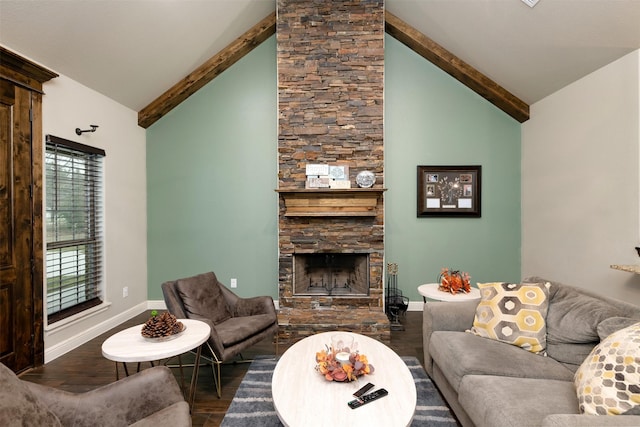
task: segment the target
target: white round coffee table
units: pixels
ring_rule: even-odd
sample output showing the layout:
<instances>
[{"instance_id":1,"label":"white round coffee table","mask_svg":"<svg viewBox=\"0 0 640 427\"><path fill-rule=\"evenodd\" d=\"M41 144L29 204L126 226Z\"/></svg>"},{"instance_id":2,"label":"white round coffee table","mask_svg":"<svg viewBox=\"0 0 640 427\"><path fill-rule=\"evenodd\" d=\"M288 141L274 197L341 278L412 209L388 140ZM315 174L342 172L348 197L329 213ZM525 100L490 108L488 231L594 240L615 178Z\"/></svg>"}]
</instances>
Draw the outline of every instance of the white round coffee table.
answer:
<instances>
[{"instance_id":1,"label":"white round coffee table","mask_svg":"<svg viewBox=\"0 0 640 427\"><path fill-rule=\"evenodd\" d=\"M418 288L418 292L423 296L424 303L429 299L448 302L457 301L479 300L481 297L480 292L477 288L471 287L470 293L464 293L460 292L456 294L452 294L448 292L440 291L438 283L421 284Z\"/></svg>"},{"instance_id":2,"label":"white round coffee table","mask_svg":"<svg viewBox=\"0 0 640 427\"><path fill-rule=\"evenodd\" d=\"M121 331L108 338L102 345L102 353L104 357L117 363L138 362L152 362L180 355L197 348L192 375L188 399L190 405L192 405L195 392L195 382L198 376L198 368L202 345L208 340L211 331L208 324L199 320L187 319L178 319L187 327L184 331L174 338L162 341L152 341L144 338L141 334L142 324Z\"/></svg>"},{"instance_id":3,"label":"white round coffee table","mask_svg":"<svg viewBox=\"0 0 640 427\"><path fill-rule=\"evenodd\" d=\"M361 376L358 381L341 383L327 381L316 369L315 354L331 344L331 336L338 332L325 332L308 337L291 346L281 357L274 370L272 382L273 403L279 418L285 426L360 426L405 426L411 423L416 408L417 394L415 384L411 373L401 358L392 350L380 342L365 336L353 333L359 352L365 355L375 369L374 374ZM348 407L347 403L355 398L351 395L370 381L376 386L369 391L385 388L389 395L355 409Z\"/></svg>"}]
</instances>

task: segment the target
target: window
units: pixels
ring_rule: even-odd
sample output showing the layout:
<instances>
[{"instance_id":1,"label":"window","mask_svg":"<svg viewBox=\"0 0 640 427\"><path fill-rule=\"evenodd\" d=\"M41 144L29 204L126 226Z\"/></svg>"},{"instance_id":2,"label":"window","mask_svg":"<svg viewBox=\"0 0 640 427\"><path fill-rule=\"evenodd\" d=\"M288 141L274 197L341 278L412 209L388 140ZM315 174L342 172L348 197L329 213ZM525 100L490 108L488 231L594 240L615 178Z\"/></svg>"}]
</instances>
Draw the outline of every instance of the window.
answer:
<instances>
[{"instance_id":1,"label":"window","mask_svg":"<svg viewBox=\"0 0 640 427\"><path fill-rule=\"evenodd\" d=\"M49 324L53 323L89 308L98 305L102 302L102 259L103 247L102 224L103 220L102 187L103 176L102 165L105 151L47 134L45 156L46 190L46 267L47 299L46 308Z\"/></svg>"}]
</instances>

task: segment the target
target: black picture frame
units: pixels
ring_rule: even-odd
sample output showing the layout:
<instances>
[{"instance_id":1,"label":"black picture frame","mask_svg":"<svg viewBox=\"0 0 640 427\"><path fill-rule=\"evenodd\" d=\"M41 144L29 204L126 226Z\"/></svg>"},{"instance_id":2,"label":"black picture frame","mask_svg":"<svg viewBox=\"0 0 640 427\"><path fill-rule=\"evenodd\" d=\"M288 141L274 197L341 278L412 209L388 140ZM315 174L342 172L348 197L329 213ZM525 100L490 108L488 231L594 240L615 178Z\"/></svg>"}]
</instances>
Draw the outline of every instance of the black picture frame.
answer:
<instances>
[{"instance_id":1,"label":"black picture frame","mask_svg":"<svg viewBox=\"0 0 640 427\"><path fill-rule=\"evenodd\" d=\"M482 169L481 165L459 166L433 166L418 165L417 170L417 217L481 217L481 173Z\"/></svg>"}]
</instances>

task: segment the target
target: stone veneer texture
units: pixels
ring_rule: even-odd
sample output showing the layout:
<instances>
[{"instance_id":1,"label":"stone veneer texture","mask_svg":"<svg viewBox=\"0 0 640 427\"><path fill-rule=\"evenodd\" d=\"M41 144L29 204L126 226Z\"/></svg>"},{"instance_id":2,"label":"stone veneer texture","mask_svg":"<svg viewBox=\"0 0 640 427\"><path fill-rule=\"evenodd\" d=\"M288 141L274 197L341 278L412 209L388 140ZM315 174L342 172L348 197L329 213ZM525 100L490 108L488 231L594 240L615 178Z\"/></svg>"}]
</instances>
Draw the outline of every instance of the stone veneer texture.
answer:
<instances>
[{"instance_id":1,"label":"stone veneer texture","mask_svg":"<svg viewBox=\"0 0 640 427\"><path fill-rule=\"evenodd\" d=\"M372 170L376 175L376 188L384 188L383 161L384 1L373 1L278 0L276 29L278 80L278 184L280 189L305 189L305 165L309 163L349 165L351 183L355 187L355 177L361 170ZM382 310L384 259L384 210L381 196L375 217L339 218L335 217L317 218L284 217L284 203L280 198L279 233L279 299L281 307L309 308L312 298L292 298L293 256L296 252L362 252L370 254L370 298L323 298L322 305L344 307L363 306Z\"/></svg>"}]
</instances>

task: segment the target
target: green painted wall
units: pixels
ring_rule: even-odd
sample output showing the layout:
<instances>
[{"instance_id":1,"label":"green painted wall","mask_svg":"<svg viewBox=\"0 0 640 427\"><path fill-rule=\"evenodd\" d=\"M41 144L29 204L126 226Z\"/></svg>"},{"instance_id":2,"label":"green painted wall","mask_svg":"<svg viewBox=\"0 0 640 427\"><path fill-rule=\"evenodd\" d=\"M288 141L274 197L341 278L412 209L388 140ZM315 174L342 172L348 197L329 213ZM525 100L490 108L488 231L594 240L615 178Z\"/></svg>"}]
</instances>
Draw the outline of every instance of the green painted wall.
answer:
<instances>
[{"instance_id":1,"label":"green painted wall","mask_svg":"<svg viewBox=\"0 0 640 427\"><path fill-rule=\"evenodd\" d=\"M416 289L422 283L435 282L441 268L446 266L470 272L473 283L488 281L520 281L520 124L460 83L391 37L386 35L385 44L385 184L388 190L385 194L385 261L398 263L398 287L413 301L422 300ZM482 218L417 218L417 165L471 165L482 164Z\"/></svg>"},{"instance_id":2,"label":"green painted wall","mask_svg":"<svg viewBox=\"0 0 640 427\"><path fill-rule=\"evenodd\" d=\"M413 302L422 300L415 288L420 284L434 281L443 265L471 272L473 281L520 280L520 124L392 38L386 36L385 98L386 259L399 265L398 285ZM277 183L277 95L275 36L271 38L147 130L148 224L148 295L151 300L162 299L160 284L164 281L213 270L226 285L232 277L238 278L238 294L245 296L262 294L277 297L277 196L274 190ZM483 168L482 218L416 218L416 166L429 164L481 164Z\"/></svg>"},{"instance_id":3,"label":"green painted wall","mask_svg":"<svg viewBox=\"0 0 640 427\"><path fill-rule=\"evenodd\" d=\"M277 213L276 174L277 126L275 37L272 37L149 128L147 132L148 228L148 299L162 300L161 283L166 281L214 270L220 281L228 285L231 277L238 279L238 294L242 296L263 295L277 296Z\"/></svg>"}]
</instances>

